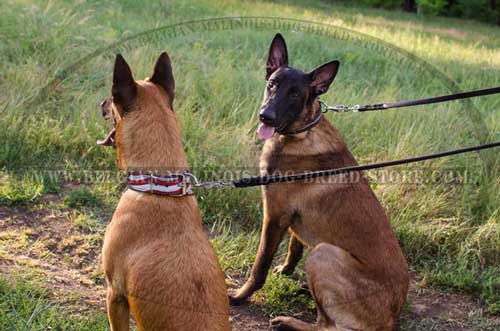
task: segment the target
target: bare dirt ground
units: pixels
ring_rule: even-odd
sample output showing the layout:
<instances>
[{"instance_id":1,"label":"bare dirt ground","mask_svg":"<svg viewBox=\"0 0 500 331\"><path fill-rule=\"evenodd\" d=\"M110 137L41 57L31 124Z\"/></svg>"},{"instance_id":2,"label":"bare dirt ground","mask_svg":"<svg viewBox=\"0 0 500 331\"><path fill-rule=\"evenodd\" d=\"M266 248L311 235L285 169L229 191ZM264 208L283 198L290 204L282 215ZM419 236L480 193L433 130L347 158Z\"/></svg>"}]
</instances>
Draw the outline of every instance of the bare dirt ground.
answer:
<instances>
[{"instance_id":1,"label":"bare dirt ground","mask_svg":"<svg viewBox=\"0 0 500 331\"><path fill-rule=\"evenodd\" d=\"M69 210L50 208L50 203L57 203L58 196L47 196L38 206L22 207L10 207L0 206L0 272L3 277L18 276L39 280L48 291L53 300L63 305L74 314L97 310L105 311L105 289L100 264L100 248L104 228L91 229L77 225L78 213ZM435 290L422 287L413 275L409 297L410 307L403 318L418 322L425 319L435 319L441 321L439 330L470 330L470 316L481 311L481 306L477 301L465 295L445 293ZM269 318L254 304L231 308L233 329L244 331L267 330ZM486 316L487 320L500 327L500 317ZM449 328L441 328L449 324Z\"/></svg>"}]
</instances>

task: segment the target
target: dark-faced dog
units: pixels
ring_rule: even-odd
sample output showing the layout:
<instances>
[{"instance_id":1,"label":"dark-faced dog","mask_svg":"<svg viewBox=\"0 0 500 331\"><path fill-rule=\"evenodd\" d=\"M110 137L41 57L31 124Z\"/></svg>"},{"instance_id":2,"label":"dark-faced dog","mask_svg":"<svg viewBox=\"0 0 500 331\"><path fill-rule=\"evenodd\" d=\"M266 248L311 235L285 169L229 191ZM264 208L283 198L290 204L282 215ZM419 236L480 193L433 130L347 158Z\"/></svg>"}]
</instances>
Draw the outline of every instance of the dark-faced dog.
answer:
<instances>
[{"instance_id":1,"label":"dark-faced dog","mask_svg":"<svg viewBox=\"0 0 500 331\"><path fill-rule=\"evenodd\" d=\"M117 55L114 70L112 96L101 104L103 116L112 119L115 127L107 137L98 143L102 145L112 145L116 147L119 164L123 170L143 172L128 176L129 188L122 196L105 235L102 256L107 288L107 309L112 331L129 330L130 312L134 315L136 323L140 330L155 331L207 331L226 331L230 329L227 293L224 277L216 256L202 227L200 211L194 196L185 193L187 183L182 175L154 176L143 171L166 169L182 174L188 170L187 159L183 148L177 116L173 109L174 83L170 61L167 53L162 53L157 62L152 77L145 80L135 81L129 67L121 55Z\"/></svg>"},{"instance_id":2,"label":"dark-faced dog","mask_svg":"<svg viewBox=\"0 0 500 331\"><path fill-rule=\"evenodd\" d=\"M309 324L289 317L279 317L271 321L273 330L394 330L406 298L409 280L406 261L383 208L361 172L350 175L336 176L312 183L300 182L262 186L264 215L260 244L250 277L241 288L230 296L231 304L239 304L263 286L277 248L287 230L291 235L286 262L274 271L291 274L301 256L304 245L313 249L305 265L309 289L316 303L318 318L316 324ZM261 175L268 175L338 168L357 164L338 131L321 113L318 96L326 92L337 74L339 61L328 62L307 74L289 66L286 46L283 37L278 34L271 44L266 70L267 84L260 113L259 137L265 140L260 163Z\"/></svg>"}]
</instances>

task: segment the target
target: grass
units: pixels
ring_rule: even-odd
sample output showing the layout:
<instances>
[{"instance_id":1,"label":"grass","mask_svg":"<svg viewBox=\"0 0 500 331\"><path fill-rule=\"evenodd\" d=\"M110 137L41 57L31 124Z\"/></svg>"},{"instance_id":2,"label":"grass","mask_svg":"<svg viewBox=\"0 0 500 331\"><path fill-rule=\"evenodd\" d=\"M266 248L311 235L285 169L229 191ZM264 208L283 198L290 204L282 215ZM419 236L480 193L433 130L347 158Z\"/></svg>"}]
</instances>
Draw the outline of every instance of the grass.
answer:
<instances>
[{"instance_id":1,"label":"grass","mask_svg":"<svg viewBox=\"0 0 500 331\"><path fill-rule=\"evenodd\" d=\"M97 196L90 191L87 187L82 187L70 191L64 198L64 204L68 207L72 208L76 208L84 206L95 206L99 204L99 200Z\"/></svg>"},{"instance_id":2,"label":"grass","mask_svg":"<svg viewBox=\"0 0 500 331\"><path fill-rule=\"evenodd\" d=\"M315 312L315 305L309 294L308 290L304 288L305 284L303 281L280 275L271 274L268 278L262 290L256 294L256 301L262 303L263 310L271 316L276 316L296 314L302 314L306 315ZM305 276L302 273L302 278Z\"/></svg>"},{"instance_id":3,"label":"grass","mask_svg":"<svg viewBox=\"0 0 500 331\"><path fill-rule=\"evenodd\" d=\"M21 330L25 331L38 330L73 330L77 331L84 330L108 330L106 315L103 312L98 314L94 313L87 316L72 317L65 313L62 308L50 302L47 297L47 293L39 286L26 282L11 283L0 278L0 329L5 330Z\"/></svg>"},{"instance_id":4,"label":"grass","mask_svg":"<svg viewBox=\"0 0 500 331\"><path fill-rule=\"evenodd\" d=\"M38 198L44 193L44 188L43 183L26 181L16 180L7 180L6 177L0 187L0 202L6 205L12 205L33 202Z\"/></svg>"},{"instance_id":5,"label":"grass","mask_svg":"<svg viewBox=\"0 0 500 331\"><path fill-rule=\"evenodd\" d=\"M183 138L192 170L203 179L217 178L229 171L256 174L261 143L255 137L256 115L264 85L264 63L270 41L277 29L238 28L233 31L203 30L174 38L161 31L112 48L107 45L141 31L194 18L239 15L291 17L328 23L376 37L410 52L439 70L442 75L375 43L344 40L288 29L281 30L287 41L292 65L308 70L334 58L341 60L341 70L332 88L323 99L334 104L374 103L450 93L448 77L463 90L500 86L500 35L497 28L475 22L353 7L347 4L330 4L320 1L264 1L204 0L193 3L178 0L141 2L132 0L108 2L22 1L7 0L1 3L0 42L0 166L1 171L0 204L21 205L35 201L48 192L61 194L67 207L77 207L83 215L77 222L83 227L95 227L94 219L107 220L123 187L123 179L116 171L114 150L97 147L94 140L102 137L108 129L97 111L99 102L109 94L114 53L122 51L138 79L150 75L154 61L162 49L166 49L172 58L177 90L175 105L183 128ZM418 169L427 180L434 171L449 169L468 176L463 182L395 183L373 180L375 192L390 214L393 226L412 266L429 285L473 294L490 313L500 313L500 224L498 152L485 152L492 161L488 169L476 153L398 168L399 172ZM473 121L471 104L458 102L407 110L394 110L373 114L328 115L343 134L353 153L360 162L388 160L477 143L477 135L490 140L500 139L500 102L496 96L471 100L482 122ZM197 195L207 225L214 230L214 242L224 269L229 272L247 273L256 250L261 214L259 189L224 190L200 190ZM270 303L269 311L291 310L279 305L292 287L286 280L272 278L263 292ZM89 185L68 193L61 189L68 176ZM105 50L72 70L68 66L100 47ZM94 175L90 180L76 174L96 169L111 175L105 180ZM43 98L36 97L53 77L65 78L60 83L44 90Z\"/></svg>"}]
</instances>

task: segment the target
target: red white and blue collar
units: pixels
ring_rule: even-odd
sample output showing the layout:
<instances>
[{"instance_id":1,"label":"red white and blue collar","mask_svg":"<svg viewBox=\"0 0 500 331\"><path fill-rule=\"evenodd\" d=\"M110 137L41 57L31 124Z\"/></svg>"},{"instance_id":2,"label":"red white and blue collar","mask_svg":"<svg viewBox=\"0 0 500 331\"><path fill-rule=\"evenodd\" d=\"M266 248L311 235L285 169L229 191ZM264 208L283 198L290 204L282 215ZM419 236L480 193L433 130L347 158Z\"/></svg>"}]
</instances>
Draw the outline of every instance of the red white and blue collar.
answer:
<instances>
[{"instance_id":1,"label":"red white and blue collar","mask_svg":"<svg viewBox=\"0 0 500 331\"><path fill-rule=\"evenodd\" d=\"M144 192L158 195L177 196L184 196L193 194L192 187L191 174L187 173L178 173L167 175L144 174L137 172L129 172L127 178L128 182L128 186L131 190L139 192Z\"/></svg>"}]
</instances>

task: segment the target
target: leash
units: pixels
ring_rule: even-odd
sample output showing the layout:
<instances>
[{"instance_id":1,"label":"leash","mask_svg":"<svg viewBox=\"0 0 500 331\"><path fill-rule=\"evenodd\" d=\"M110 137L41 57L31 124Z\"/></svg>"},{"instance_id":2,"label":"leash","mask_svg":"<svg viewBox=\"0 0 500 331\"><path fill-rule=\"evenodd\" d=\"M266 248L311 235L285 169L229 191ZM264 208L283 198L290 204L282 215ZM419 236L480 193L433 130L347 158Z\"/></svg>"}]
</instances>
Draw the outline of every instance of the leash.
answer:
<instances>
[{"instance_id":1,"label":"leash","mask_svg":"<svg viewBox=\"0 0 500 331\"><path fill-rule=\"evenodd\" d=\"M397 160L346 167L333 169L299 173L291 175L283 176L276 175L272 176L261 176L245 177L238 179L226 181L199 182L195 176L191 175L196 187L211 188L229 186L239 188L267 185L274 183L299 181L303 180L349 173L359 171L369 170L382 168L434 159L448 156L497 147L500 147L500 141L496 142L490 143L475 146L462 148L453 150Z\"/></svg>"},{"instance_id":2,"label":"leash","mask_svg":"<svg viewBox=\"0 0 500 331\"><path fill-rule=\"evenodd\" d=\"M494 87L496 88L491 88L459 93L435 97L420 99L378 104L359 105L349 106L342 105L330 106L323 101L319 101L321 106L323 107L323 114L328 111L341 112L360 112L384 110L386 109L407 107L420 105L440 103L450 101L495 94L500 93L500 87Z\"/></svg>"},{"instance_id":3,"label":"leash","mask_svg":"<svg viewBox=\"0 0 500 331\"><path fill-rule=\"evenodd\" d=\"M306 124L302 127L291 131L276 130L279 134L292 135L304 132L312 128L318 124L322 118L324 113L329 111L338 112L362 112L384 110L394 108L400 108L420 105L440 103L450 101L495 94L500 93L500 87L494 87L496 88L491 88L466 92L441 96L428 98L411 100L388 103L374 104L360 105L360 104L352 106L340 105L331 106L319 99L320 110L313 120Z\"/></svg>"},{"instance_id":4,"label":"leash","mask_svg":"<svg viewBox=\"0 0 500 331\"><path fill-rule=\"evenodd\" d=\"M231 187L241 188L268 185L273 183L290 182L317 178L327 176L331 176L359 171L370 170L412 163L465 153L498 147L500 146L500 141L491 143L451 150L443 152L429 154L397 160L345 167L341 168L299 173L285 176L274 175L245 177L228 181L223 180L200 182L196 176L190 173L178 174L173 174L182 178L182 185L177 187L180 183L175 183L175 189L182 189L180 194L176 191L174 195L179 196L185 196L187 184L196 188L218 188L230 186ZM282 132L282 134L295 134L307 131L319 123L324 113L329 111L340 112L358 112L375 111L396 108L408 107L420 105L440 103L450 101L495 94L500 93L500 87L491 88L447 95L435 97L387 103L348 106L342 105L330 106L326 103L320 100L320 110L315 118L303 127L294 131ZM152 175L147 175L147 183L141 181L133 184L145 185L145 188L138 189L135 187L137 191L156 193L156 189L162 194L172 189L167 186L159 189L153 185L158 185ZM165 178L159 178L161 181Z\"/></svg>"}]
</instances>

